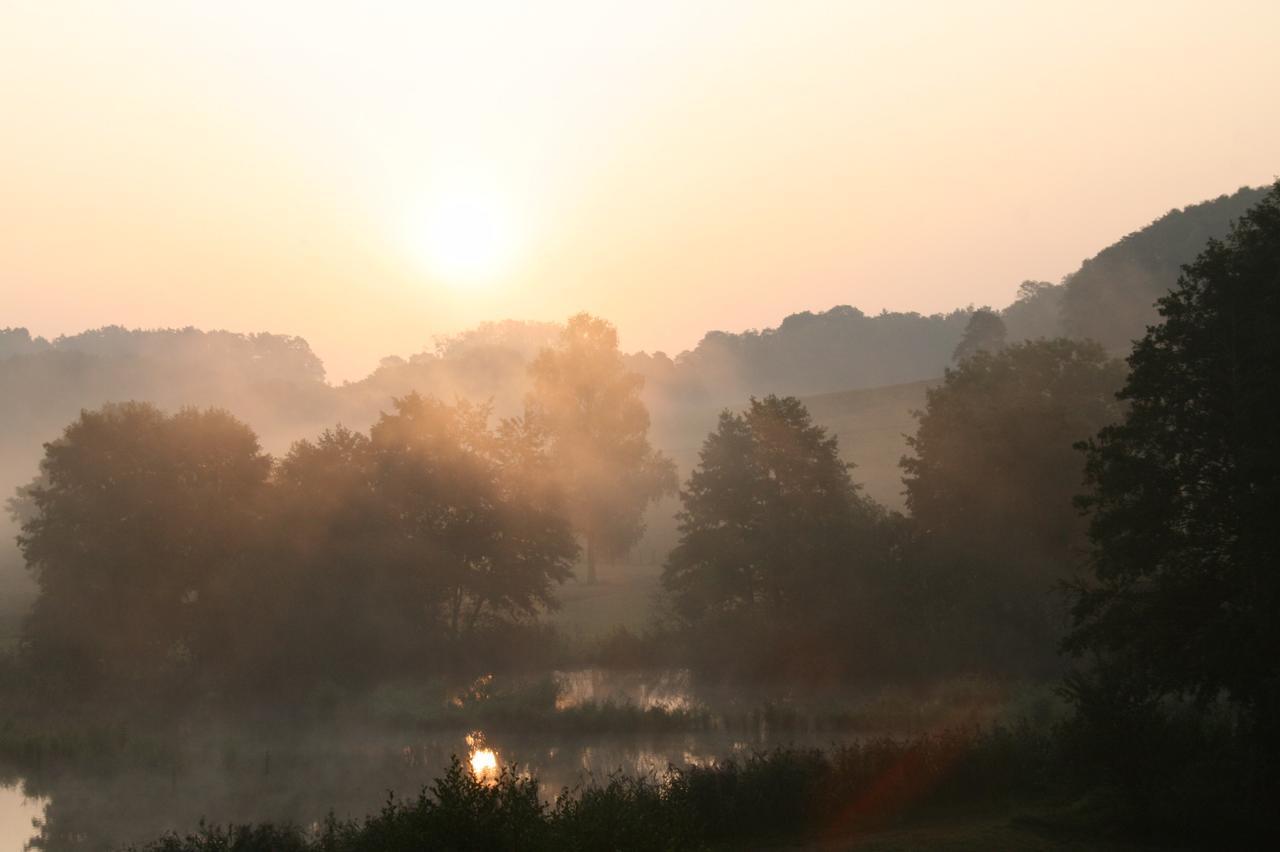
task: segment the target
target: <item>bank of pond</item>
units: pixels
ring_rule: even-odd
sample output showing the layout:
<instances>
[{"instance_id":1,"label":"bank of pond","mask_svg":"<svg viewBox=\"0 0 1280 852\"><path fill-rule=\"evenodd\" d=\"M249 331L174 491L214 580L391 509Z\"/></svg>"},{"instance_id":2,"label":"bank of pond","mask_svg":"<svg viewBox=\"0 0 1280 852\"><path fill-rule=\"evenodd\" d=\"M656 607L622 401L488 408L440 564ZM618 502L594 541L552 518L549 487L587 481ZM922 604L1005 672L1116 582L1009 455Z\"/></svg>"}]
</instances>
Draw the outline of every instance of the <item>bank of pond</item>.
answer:
<instances>
[{"instance_id":1,"label":"bank of pond","mask_svg":"<svg viewBox=\"0 0 1280 852\"><path fill-rule=\"evenodd\" d=\"M675 778L734 765L764 767L785 753L808 773L837 754L888 755L905 743L926 744L932 755L945 743L955 752L961 737L1002 723L1013 715L1058 713L1047 689L970 678L923 686L861 690L705 683L684 670L617 671L586 669L542 674L391 683L357 696L324 689L291 706L226 707L207 702L175 709L148 700L117 705L107 701L72 707L29 707L0 716L0 849L105 850L144 845L165 834L193 832L199 825L260 824L294 827L298 842L317 843L319 826L359 824L395 796L397 814L426 808L417 797L443 780L468 789L476 802L537 792L540 820L550 820L572 801L595 801L608 790L641 802L666 801ZM209 834L201 848L258 849Z\"/></svg>"}]
</instances>

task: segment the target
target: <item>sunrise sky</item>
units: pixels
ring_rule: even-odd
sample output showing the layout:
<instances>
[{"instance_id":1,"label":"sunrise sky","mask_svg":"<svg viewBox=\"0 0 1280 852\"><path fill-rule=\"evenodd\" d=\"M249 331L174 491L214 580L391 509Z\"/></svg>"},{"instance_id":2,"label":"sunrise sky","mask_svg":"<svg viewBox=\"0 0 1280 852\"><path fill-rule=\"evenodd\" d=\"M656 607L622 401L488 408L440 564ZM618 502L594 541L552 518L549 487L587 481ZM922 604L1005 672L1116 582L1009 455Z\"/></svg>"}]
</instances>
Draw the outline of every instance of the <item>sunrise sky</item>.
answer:
<instances>
[{"instance_id":1,"label":"sunrise sky","mask_svg":"<svg viewBox=\"0 0 1280 852\"><path fill-rule=\"evenodd\" d=\"M440 4L17 2L0 2L0 322L48 336L109 324L266 330L305 336L338 380L359 378L387 354L407 355L486 318L558 319L585 309L615 321L626 348L680 352L711 330L772 326L788 313L840 305L934 312L972 303L1006 305L1024 278L1058 280L1095 251L1171 208L1273 180L1280 174L1280 3L943 3L763 2Z\"/></svg>"}]
</instances>

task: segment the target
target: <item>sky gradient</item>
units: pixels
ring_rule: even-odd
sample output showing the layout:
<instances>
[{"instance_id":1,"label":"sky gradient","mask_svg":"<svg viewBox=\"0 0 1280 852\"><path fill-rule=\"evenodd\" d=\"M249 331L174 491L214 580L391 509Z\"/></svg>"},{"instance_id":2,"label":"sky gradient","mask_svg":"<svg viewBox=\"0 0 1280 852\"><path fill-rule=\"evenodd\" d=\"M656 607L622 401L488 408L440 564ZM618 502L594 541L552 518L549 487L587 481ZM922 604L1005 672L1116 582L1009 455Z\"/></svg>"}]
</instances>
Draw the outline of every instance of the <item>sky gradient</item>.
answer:
<instances>
[{"instance_id":1,"label":"sky gradient","mask_svg":"<svg viewBox=\"0 0 1280 852\"><path fill-rule=\"evenodd\" d=\"M184 326L302 334L337 380L360 378L386 354L406 355L487 318L559 319L585 309L616 322L625 348L679 352L711 330L772 326L788 313L850 303L865 310L941 311L967 304L1007 304L1024 278L1058 280L1094 252L1172 208L1274 180L1280 172L1280 3L869 4L816 2L463 4L5 3L0 9L0 320L48 337L103 325ZM471 239L481 260L440 255ZM459 235L448 223L479 219Z\"/></svg>"}]
</instances>

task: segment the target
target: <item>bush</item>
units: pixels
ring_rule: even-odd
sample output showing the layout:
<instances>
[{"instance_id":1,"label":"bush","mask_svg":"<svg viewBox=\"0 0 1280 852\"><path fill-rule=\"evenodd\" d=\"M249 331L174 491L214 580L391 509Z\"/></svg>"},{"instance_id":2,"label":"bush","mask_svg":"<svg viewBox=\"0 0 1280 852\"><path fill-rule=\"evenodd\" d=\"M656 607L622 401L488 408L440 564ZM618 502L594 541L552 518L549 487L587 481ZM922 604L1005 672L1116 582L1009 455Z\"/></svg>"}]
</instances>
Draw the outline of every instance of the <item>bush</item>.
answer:
<instances>
[{"instance_id":1,"label":"bush","mask_svg":"<svg viewBox=\"0 0 1280 852\"><path fill-rule=\"evenodd\" d=\"M294 827L204 827L184 837L170 835L141 848L147 852L386 852L427 848L443 850L648 850L701 848L767 838L837 836L891 822L906 814L965 803L1000 801L1038 791L1047 773L1051 750L1048 738L1023 726L923 737L906 741L883 739L835 749L782 749L708 766L671 767L660 781L612 775L603 783L562 791L551 805L544 802L537 780L507 767L494 779L479 780L455 757L447 773L412 801L389 800L379 813L359 821L339 822L331 817L317 833Z\"/></svg>"}]
</instances>

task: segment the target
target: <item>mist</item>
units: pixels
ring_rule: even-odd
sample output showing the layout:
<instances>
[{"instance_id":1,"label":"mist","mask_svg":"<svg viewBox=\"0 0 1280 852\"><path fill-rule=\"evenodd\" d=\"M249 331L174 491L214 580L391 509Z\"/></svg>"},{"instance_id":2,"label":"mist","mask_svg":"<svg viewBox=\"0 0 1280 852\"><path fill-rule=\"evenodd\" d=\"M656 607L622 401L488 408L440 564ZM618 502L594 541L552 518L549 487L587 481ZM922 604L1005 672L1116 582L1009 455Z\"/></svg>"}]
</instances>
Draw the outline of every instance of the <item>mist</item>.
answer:
<instances>
[{"instance_id":1,"label":"mist","mask_svg":"<svg viewBox=\"0 0 1280 852\"><path fill-rule=\"evenodd\" d=\"M0 17L0 852L282 852L790 850L1280 848L1280 531L1280 184L1277 180L1280 5L1248 3L1083 6L724 2L479 7L438 4L166 4L9 4Z\"/></svg>"}]
</instances>

